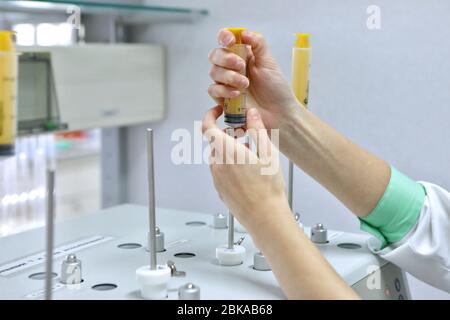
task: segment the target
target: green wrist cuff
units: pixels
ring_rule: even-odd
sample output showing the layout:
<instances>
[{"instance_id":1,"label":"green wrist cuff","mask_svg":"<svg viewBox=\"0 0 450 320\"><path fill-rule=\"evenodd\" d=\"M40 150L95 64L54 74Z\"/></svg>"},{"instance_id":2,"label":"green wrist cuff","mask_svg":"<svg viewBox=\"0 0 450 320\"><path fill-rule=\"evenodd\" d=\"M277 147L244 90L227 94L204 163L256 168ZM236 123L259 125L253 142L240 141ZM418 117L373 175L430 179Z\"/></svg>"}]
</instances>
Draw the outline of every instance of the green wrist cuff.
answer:
<instances>
[{"instance_id":1,"label":"green wrist cuff","mask_svg":"<svg viewBox=\"0 0 450 320\"><path fill-rule=\"evenodd\" d=\"M417 222L425 200L426 193L424 187L395 169L391 166L391 177L388 185L382 197L376 206L370 214L364 218L360 218L361 225L361 229L372 234L382 242L381 249L393 243L400 241L414 226Z\"/></svg>"}]
</instances>

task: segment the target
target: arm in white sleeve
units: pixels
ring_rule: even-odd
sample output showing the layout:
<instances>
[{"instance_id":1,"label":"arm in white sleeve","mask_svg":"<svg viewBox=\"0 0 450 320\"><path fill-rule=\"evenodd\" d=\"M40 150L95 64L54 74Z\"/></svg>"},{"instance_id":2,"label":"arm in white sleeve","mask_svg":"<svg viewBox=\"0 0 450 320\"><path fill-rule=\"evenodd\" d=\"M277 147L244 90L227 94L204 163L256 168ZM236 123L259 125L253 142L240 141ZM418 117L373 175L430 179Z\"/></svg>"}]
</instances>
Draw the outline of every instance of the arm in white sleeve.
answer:
<instances>
[{"instance_id":1,"label":"arm in white sleeve","mask_svg":"<svg viewBox=\"0 0 450 320\"><path fill-rule=\"evenodd\" d=\"M362 219L362 229L370 232L380 240L372 242L371 249L385 259L393 263L423 281L437 288L450 292L450 193L438 186L424 182L415 182L392 168L391 180L379 204L367 218Z\"/></svg>"}]
</instances>

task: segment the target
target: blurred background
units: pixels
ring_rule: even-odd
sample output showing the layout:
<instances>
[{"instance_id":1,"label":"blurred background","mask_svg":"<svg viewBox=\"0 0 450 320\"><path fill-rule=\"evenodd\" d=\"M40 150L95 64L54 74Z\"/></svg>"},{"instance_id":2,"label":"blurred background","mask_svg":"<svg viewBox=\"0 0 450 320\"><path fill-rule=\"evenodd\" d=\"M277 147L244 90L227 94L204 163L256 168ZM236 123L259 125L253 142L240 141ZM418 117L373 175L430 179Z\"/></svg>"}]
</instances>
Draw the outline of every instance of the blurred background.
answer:
<instances>
[{"instance_id":1,"label":"blurred background","mask_svg":"<svg viewBox=\"0 0 450 320\"><path fill-rule=\"evenodd\" d=\"M16 140L15 156L0 159L0 235L6 235L42 225L45 212L45 167L56 166L57 219L91 213L99 209L123 203L147 204L145 133L147 126L155 130L155 161L157 206L197 212L215 213L227 211L214 190L207 164L175 165L170 158L175 143L172 139L173 131L180 128L188 129L192 136L199 134L194 125L214 103L207 95L209 63L207 57L210 50L217 46L216 35L220 27L241 26L261 33L265 36L286 77L290 80L291 52L295 32L311 33L312 56L309 109L353 141L384 159L414 179L430 181L450 190L449 162L450 76L450 21L448 17L450 2L443 0L340 0L291 0L277 1L257 0L239 1L163 0L157 1L118 1L99 8L110 13L102 14L88 6L84 15L82 5L80 28L74 31L66 21L67 13L56 10L49 15L47 8L11 9L18 1L0 1L0 29L16 30L17 43L21 48L65 46L94 43L113 43L154 44L161 48L162 57L156 60L155 73L163 69L164 74L151 90L158 90L159 98L148 102L158 116L131 120L80 122L73 114L85 112L83 107L91 108L80 103L77 111L68 114L60 98L58 117L48 117L36 127L41 129L37 135L35 123L26 117L24 101L38 101L35 96L19 96L19 136ZM294 184L294 208L306 226L321 222L331 229L360 233L358 220L326 190L296 168ZM449 299L450 295L409 276L412 297L416 299ZM374 5L380 9L380 28L372 29L367 27L368 7ZM145 10L140 5L170 7L168 12ZM287 161L283 157L282 166L287 174ZM102 116L111 116L103 110Z\"/></svg>"}]
</instances>

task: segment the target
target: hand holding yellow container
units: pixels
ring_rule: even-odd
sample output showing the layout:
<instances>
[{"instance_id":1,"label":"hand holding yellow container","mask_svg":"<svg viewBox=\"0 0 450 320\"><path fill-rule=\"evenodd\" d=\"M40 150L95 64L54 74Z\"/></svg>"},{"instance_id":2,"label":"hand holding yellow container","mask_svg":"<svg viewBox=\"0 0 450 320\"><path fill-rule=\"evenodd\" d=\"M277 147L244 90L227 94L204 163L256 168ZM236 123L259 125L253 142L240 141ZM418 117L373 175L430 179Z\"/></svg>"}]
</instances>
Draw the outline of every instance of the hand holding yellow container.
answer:
<instances>
[{"instance_id":1,"label":"hand holding yellow container","mask_svg":"<svg viewBox=\"0 0 450 320\"><path fill-rule=\"evenodd\" d=\"M8 156L14 154L14 144L17 128L17 121L16 117L17 111L17 86L18 56L14 42L14 32L8 31L0 31L0 156Z\"/></svg>"}]
</instances>

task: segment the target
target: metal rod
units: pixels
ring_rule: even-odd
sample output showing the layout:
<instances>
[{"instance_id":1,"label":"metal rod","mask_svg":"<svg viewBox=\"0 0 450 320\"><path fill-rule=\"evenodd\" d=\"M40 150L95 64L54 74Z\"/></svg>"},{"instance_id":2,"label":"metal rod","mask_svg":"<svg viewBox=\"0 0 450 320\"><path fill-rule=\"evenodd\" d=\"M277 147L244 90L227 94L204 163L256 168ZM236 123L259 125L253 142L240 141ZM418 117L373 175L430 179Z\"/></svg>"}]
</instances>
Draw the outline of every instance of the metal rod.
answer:
<instances>
[{"instance_id":1,"label":"metal rod","mask_svg":"<svg viewBox=\"0 0 450 320\"><path fill-rule=\"evenodd\" d=\"M233 249L234 247L234 217L230 211L229 210L228 225L228 249Z\"/></svg>"},{"instance_id":2,"label":"metal rod","mask_svg":"<svg viewBox=\"0 0 450 320\"><path fill-rule=\"evenodd\" d=\"M292 161L289 161L288 181L288 202L291 210L293 211L293 176L294 172L293 163Z\"/></svg>"},{"instance_id":3,"label":"metal rod","mask_svg":"<svg viewBox=\"0 0 450 320\"><path fill-rule=\"evenodd\" d=\"M155 194L154 171L153 146L153 129L147 129L147 146L148 168L148 181L149 203L149 229L150 238L149 242L150 262L150 266L151 270L156 270L157 262L156 239L156 231L155 202Z\"/></svg>"},{"instance_id":4,"label":"metal rod","mask_svg":"<svg viewBox=\"0 0 450 320\"><path fill-rule=\"evenodd\" d=\"M45 300L52 300L52 276L53 272L52 268L53 260L54 228L54 196L55 174L54 170L47 170L47 202L46 225L46 258L45 281Z\"/></svg>"},{"instance_id":5,"label":"metal rod","mask_svg":"<svg viewBox=\"0 0 450 320\"><path fill-rule=\"evenodd\" d=\"M231 212L232 211L229 211L228 220L228 249L233 249L234 247L234 217ZM226 129L226 133L230 136L234 138L235 138L235 128L231 127L227 127Z\"/></svg>"}]
</instances>

